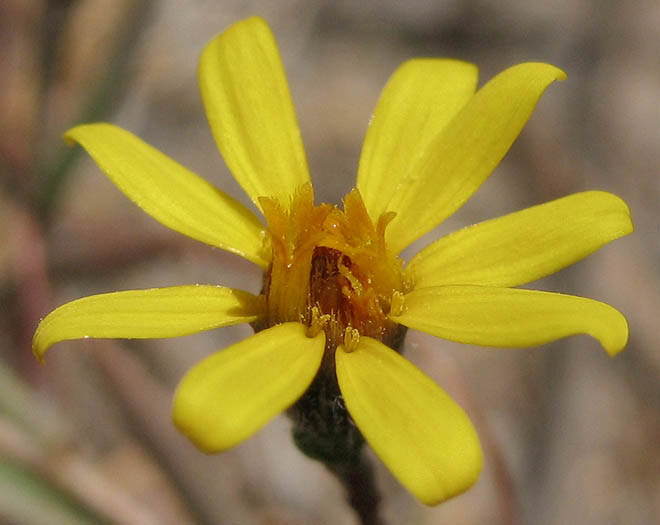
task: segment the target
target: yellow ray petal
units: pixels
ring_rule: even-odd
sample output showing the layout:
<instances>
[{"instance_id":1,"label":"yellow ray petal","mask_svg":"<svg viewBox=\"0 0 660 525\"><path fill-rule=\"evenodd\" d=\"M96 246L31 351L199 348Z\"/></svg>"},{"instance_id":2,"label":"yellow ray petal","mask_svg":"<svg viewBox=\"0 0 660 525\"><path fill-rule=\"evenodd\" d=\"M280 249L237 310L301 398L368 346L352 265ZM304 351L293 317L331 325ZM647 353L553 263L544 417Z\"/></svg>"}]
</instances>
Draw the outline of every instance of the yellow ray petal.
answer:
<instances>
[{"instance_id":1,"label":"yellow ray petal","mask_svg":"<svg viewBox=\"0 0 660 525\"><path fill-rule=\"evenodd\" d=\"M60 341L85 338L156 338L177 337L229 325L255 321L261 313L262 306L259 298L247 292L224 287L205 285L192 285L142 290L132 290L89 296L64 304L53 311L39 324L33 339L33 353L40 360L50 346Z\"/></svg>"},{"instance_id":2,"label":"yellow ray petal","mask_svg":"<svg viewBox=\"0 0 660 525\"><path fill-rule=\"evenodd\" d=\"M176 426L202 450L207 453L218 452L231 447L246 439L298 399L310 385L319 368L324 350L325 336L322 331L315 337L306 337L307 328L299 323L285 323L260 332L204 359L187 373L177 388L173 406L173 415Z\"/></svg>"},{"instance_id":3,"label":"yellow ray petal","mask_svg":"<svg viewBox=\"0 0 660 525\"><path fill-rule=\"evenodd\" d=\"M420 500L427 505L434 505L466 490L476 481L482 466L482 453L476 432L464 411L429 378L411 363L383 344L369 337L361 337L357 349L349 354L341 346L336 353L337 379L349 412L370 446L398 480Z\"/></svg>"},{"instance_id":4,"label":"yellow ray petal","mask_svg":"<svg viewBox=\"0 0 660 525\"><path fill-rule=\"evenodd\" d=\"M386 231L388 242L397 253L436 226L460 207L483 183L504 156L530 116L542 93L552 81L565 79L565 74L554 66L540 63L524 63L505 70L483 86L428 145L421 156L412 159L405 178L399 185L400 190L393 194L386 210L398 213Z\"/></svg>"},{"instance_id":5,"label":"yellow ray petal","mask_svg":"<svg viewBox=\"0 0 660 525\"><path fill-rule=\"evenodd\" d=\"M101 169L124 193L147 213L166 226L192 238L237 254L263 267L267 266L269 261L263 247L264 227L251 211L232 198L126 130L107 123L98 123L74 127L63 136L70 143L77 142L88 152Z\"/></svg>"},{"instance_id":6,"label":"yellow ray petal","mask_svg":"<svg viewBox=\"0 0 660 525\"><path fill-rule=\"evenodd\" d=\"M230 170L256 206L260 207L259 197L276 197L285 207L297 188L309 181L307 162L286 78L275 40L267 24L260 17L252 17L234 24L210 42L201 55L198 74L201 93L214 138Z\"/></svg>"},{"instance_id":7,"label":"yellow ray petal","mask_svg":"<svg viewBox=\"0 0 660 525\"><path fill-rule=\"evenodd\" d=\"M367 132L360 160L357 182L358 187L371 217L375 223L394 193L400 191L398 187L414 158L418 156L472 96L476 88L478 73L476 66L460 61L444 59L414 59L406 62L396 70L383 90Z\"/></svg>"},{"instance_id":8,"label":"yellow ray petal","mask_svg":"<svg viewBox=\"0 0 660 525\"><path fill-rule=\"evenodd\" d=\"M629 210L624 201L612 194L599 191L591 191L575 194L462 229L436 241L414 256L405 271L418 288L450 284L474 284L496 286L515 286L527 283L553 273L587 256L609 242L633 231Z\"/></svg>"},{"instance_id":9,"label":"yellow ray petal","mask_svg":"<svg viewBox=\"0 0 660 525\"><path fill-rule=\"evenodd\" d=\"M462 343L501 347L525 347L539 345L575 334L586 334L596 338L612 357L624 348L628 337L628 325L623 315L611 306L591 299L541 291L470 285L447 285L416 290L404 296L404 308L401 316L390 316L394 321L435 336Z\"/></svg>"}]
</instances>

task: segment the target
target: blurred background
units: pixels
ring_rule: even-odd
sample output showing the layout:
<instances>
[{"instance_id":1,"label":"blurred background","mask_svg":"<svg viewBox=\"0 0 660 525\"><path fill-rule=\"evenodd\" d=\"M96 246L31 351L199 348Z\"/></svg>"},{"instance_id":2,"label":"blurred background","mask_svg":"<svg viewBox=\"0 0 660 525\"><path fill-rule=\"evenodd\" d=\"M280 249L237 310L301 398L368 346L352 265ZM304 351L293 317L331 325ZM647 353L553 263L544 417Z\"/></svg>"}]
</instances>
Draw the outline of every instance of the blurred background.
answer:
<instances>
[{"instance_id":1,"label":"blurred background","mask_svg":"<svg viewBox=\"0 0 660 525\"><path fill-rule=\"evenodd\" d=\"M40 367L30 353L30 341L38 320L60 303L90 294L124 289L196 283L222 284L259 292L260 271L238 257L208 247L166 229L129 202L79 148L67 148L59 137L76 123L107 120L127 128L247 204L216 149L206 123L196 83L196 60L206 41L238 19L257 13L269 22L278 40L305 142L317 198L337 204L353 185L364 133L379 93L391 72L404 60L417 56L454 57L479 65L482 83L511 64L532 60L548 61L567 71L568 80L549 88L522 134L493 176L459 212L424 239L424 243L454 229L578 191L600 188L620 195L630 205L637 232L532 287L587 296L610 303L626 314L632 335L626 351L611 360L594 340L582 335L529 350L488 349L455 344L410 332L405 353L467 409L483 441L487 466L474 489L436 508L426 508L400 487L378 460L375 465L387 523L438 524L649 524L660 516L660 366L658 315L660 311L660 177L660 4L655 0L549 0L545 2L464 0L350 2L307 0L262 1L2 0L0 9L0 521L10 523L126 523L317 524L356 523L337 482L322 466L304 457L291 444L288 420L282 415L250 440L219 456L204 456L177 433L170 421L170 402L177 380L197 360L251 333L243 325L178 339L145 341L80 341L57 344Z\"/></svg>"}]
</instances>

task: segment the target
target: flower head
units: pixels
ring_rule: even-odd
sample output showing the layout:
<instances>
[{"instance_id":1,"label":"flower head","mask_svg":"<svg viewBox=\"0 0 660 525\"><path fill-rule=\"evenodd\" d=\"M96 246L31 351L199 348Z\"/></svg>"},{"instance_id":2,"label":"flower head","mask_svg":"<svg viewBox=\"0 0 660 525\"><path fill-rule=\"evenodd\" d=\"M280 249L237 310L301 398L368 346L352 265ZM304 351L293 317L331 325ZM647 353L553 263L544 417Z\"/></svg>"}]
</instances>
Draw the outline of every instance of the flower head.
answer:
<instances>
[{"instance_id":1,"label":"flower head","mask_svg":"<svg viewBox=\"0 0 660 525\"><path fill-rule=\"evenodd\" d=\"M366 137L360 161L356 187L345 196L343 208L315 202L302 143L280 58L271 31L259 17L237 23L207 44L198 69L201 92L214 138L230 170L264 217L265 225L246 207L126 131L109 124L80 125L65 133L66 140L81 144L117 186L149 214L167 226L190 237L233 252L264 268L263 290L258 296L222 286L198 285L110 293L83 298L58 307L39 324L32 347L39 359L57 341L80 338L147 338L174 337L237 323L252 323L256 334L199 362L180 382L174 400L174 422L204 452L217 452L238 444L294 403L314 403L309 393L319 381L341 398L362 435L399 481L424 503L435 504L468 488L477 478L483 461L477 435L464 411L398 351L407 327L459 342L502 347L532 346L580 333L591 335L613 356L625 346L628 331L625 319L616 309L594 300L515 287L556 272L633 230L628 208L618 196L598 191L579 193L463 229L433 242L404 265L399 253L458 209L485 181L518 135L546 87L566 75L548 64L524 63L505 70L475 92L478 72L473 65L453 60L417 59L405 63L395 72L382 93Z\"/></svg>"}]
</instances>

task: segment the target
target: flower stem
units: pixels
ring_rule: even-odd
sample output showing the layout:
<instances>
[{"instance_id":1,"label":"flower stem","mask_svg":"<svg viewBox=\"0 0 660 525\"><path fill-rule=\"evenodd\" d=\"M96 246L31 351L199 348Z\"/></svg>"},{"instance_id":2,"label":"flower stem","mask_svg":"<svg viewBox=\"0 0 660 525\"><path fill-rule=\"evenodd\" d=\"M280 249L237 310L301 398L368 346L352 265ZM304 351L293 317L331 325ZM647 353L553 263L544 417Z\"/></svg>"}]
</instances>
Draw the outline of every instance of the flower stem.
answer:
<instances>
[{"instance_id":1,"label":"flower stem","mask_svg":"<svg viewBox=\"0 0 660 525\"><path fill-rule=\"evenodd\" d=\"M379 507L380 497L375 486L372 466L367 458L361 455L358 463L350 465L346 464L327 465L328 469L335 474L342 483L347 493L347 497L350 504L358 516L362 525L382 525L383 523L379 515Z\"/></svg>"},{"instance_id":2,"label":"flower stem","mask_svg":"<svg viewBox=\"0 0 660 525\"><path fill-rule=\"evenodd\" d=\"M305 455L323 463L342 483L347 493L348 501L359 517L361 525L378 525L383 523L379 517L379 497L370 463L363 453L364 439L352 420L345 406L334 375L334 361L331 367L322 367L321 371L305 394L287 413L293 421L293 438L296 445ZM332 372L324 374L328 369Z\"/></svg>"}]
</instances>

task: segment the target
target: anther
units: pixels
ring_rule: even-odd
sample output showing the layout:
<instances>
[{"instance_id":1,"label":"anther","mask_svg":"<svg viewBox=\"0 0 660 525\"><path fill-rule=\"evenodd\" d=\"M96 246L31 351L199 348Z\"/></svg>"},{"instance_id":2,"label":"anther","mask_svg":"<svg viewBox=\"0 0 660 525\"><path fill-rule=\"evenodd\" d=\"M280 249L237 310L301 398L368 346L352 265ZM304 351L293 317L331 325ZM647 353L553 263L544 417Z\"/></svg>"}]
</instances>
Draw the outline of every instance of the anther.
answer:
<instances>
[{"instance_id":1,"label":"anther","mask_svg":"<svg viewBox=\"0 0 660 525\"><path fill-rule=\"evenodd\" d=\"M329 321L331 317L329 314L325 314L321 315L319 310L316 306L311 308L311 318L309 326L308 325L307 336L312 338L317 336L324 328Z\"/></svg>"},{"instance_id":2,"label":"anther","mask_svg":"<svg viewBox=\"0 0 660 525\"><path fill-rule=\"evenodd\" d=\"M353 291L359 296L362 292L363 287L361 282L355 276L352 272L350 268L345 264L342 257L338 262L338 272L348 280ZM350 290L348 294L345 290L343 286L342 291L344 295L349 296Z\"/></svg>"},{"instance_id":3,"label":"anther","mask_svg":"<svg viewBox=\"0 0 660 525\"><path fill-rule=\"evenodd\" d=\"M349 326L345 329L344 338L344 348L346 352L352 352L356 350L358 346L360 338L360 334L358 330Z\"/></svg>"}]
</instances>

